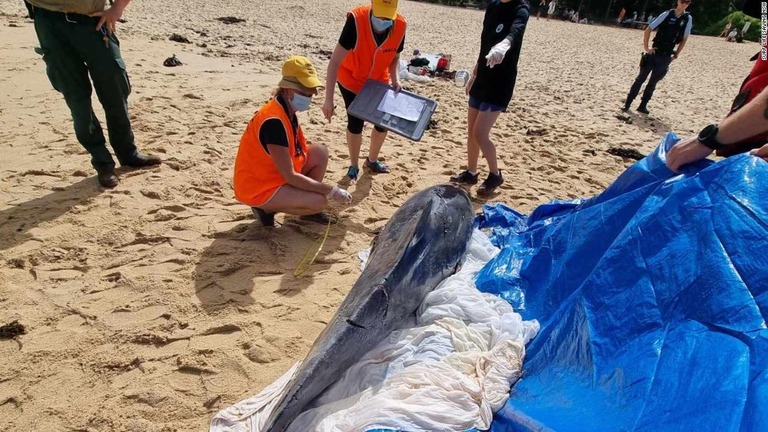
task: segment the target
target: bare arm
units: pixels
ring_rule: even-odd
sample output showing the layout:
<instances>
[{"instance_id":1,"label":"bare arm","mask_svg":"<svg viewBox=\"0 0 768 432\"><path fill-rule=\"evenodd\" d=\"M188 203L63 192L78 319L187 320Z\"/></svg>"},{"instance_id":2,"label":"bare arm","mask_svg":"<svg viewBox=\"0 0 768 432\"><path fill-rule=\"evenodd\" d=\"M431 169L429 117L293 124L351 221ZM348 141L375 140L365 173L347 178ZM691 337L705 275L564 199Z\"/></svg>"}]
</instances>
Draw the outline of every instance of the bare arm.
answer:
<instances>
[{"instance_id":1,"label":"bare arm","mask_svg":"<svg viewBox=\"0 0 768 432\"><path fill-rule=\"evenodd\" d=\"M337 44L332 53L327 70L326 81L326 100L333 100L335 87L338 77L338 71L342 62L346 57L349 51L347 50L337 43Z\"/></svg>"},{"instance_id":2,"label":"bare arm","mask_svg":"<svg viewBox=\"0 0 768 432\"><path fill-rule=\"evenodd\" d=\"M648 52L652 52L652 50L649 46L650 37L653 31L649 25L644 31L643 40L643 46L645 51Z\"/></svg>"},{"instance_id":3,"label":"bare arm","mask_svg":"<svg viewBox=\"0 0 768 432\"><path fill-rule=\"evenodd\" d=\"M299 189L305 190L318 193L325 195L329 194L333 188L333 186L319 182L294 170L292 159L288 148L283 146L268 144L267 147L277 170L286 183Z\"/></svg>"},{"instance_id":4,"label":"bare arm","mask_svg":"<svg viewBox=\"0 0 768 432\"><path fill-rule=\"evenodd\" d=\"M719 132L717 136L718 141L724 144L728 144L735 143L768 131L768 88L766 88L751 101L746 105L719 123Z\"/></svg>"},{"instance_id":5,"label":"bare arm","mask_svg":"<svg viewBox=\"0 0 768 432\"><path fill-rule=\"evenodd\" d=\"M342 62L346 57L349 51L337 43L331 56L328 67L326 77L326 93L322 111L326 119L330 122L335 110L333 99L334 97L335 88L338 78L338 71Z\"/></svg>"},{"instance_id":6,"label":"bare arm","mask_svg":"<svg viewBox=\"0 0 768 432\"><path fill-rule=\"evenodd\" d=\"M678 46L672 58L678 58L680 53L681 53L687 42L688 37L691 33L693 20L689 15L688 17L682 40Z\"/></svg>"},{"instance_id":7,"label":"bare arm","mask_svg":"<svg viewBox=\"0 0 768 432\"><path fill-rule=\"evenodd\" d=\"M726 146L752 137L768 131L768 87L745 106L720 122L717 140ZM682 142L678 143L667 153L667 166L674 171L678 171L682 166L705 158L712 153L712 150L702 144L694 137ZM762 148L751 153L768 159L768 145Z\"/></svg>"},{"instance_id":8,"label":"bare arm","mask_svg":"<svg viewBox=\"0 0 768 432\"><path fill-rule=\"evenodd\" d=\"M471 89L473 85L477 75L478 71L479 63L476 63L474 68L465 87L465 92L468 96L469 94Z\"/></svg>"},{"instance_id":9,"label":"bare arm","mask_svg":"<svg viewBox=\"0 0 768 432\"><path fill-rule=\"evenodd\" d=\"M400 54L398 53L393 60L389 66L390 80L393 87L398 90L400 86L399 83L398 67L400 59Z\"/></svg>"}]
</instances>

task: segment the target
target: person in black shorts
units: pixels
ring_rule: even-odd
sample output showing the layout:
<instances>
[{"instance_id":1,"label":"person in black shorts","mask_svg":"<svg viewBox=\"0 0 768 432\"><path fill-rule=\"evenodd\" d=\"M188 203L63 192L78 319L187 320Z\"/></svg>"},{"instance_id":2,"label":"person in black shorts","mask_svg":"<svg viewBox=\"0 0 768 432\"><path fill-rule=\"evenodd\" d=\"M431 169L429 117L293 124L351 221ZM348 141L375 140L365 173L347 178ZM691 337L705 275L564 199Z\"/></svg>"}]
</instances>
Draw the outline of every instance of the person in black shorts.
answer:
<instances>
[{"instance_id":1,"label":"person in black shorts","mask_svg":"<svg viewBox=\"0 0 768 432\"><path fill-rule=\"evenodd\" d=\"M322 111L329 122L334 114L334 87L337 83L347 110L368 79L390 84L398 92L401 88L398 81L397 70L401 53L404 47L406 21L397 11L398 0L371 0L371 4L353 9L348 15L341 35L333 52L328 66L326 96ZM357 180L359 173L359 155L362 143L363 120L348 114L346 136L350 159L347 175L351 180ZM373 173L390 173L389 168L377 158L387 135L387 130L376 125L371 133L369 154L363 165Z\"/></svg>"},{"instance_id":2,"label":"person in black shorts","mask_svg":"<svg viewBox=\"0 0 768 432\"><path fill-rule=\"evenodd\" d=\"M478 180L477 167L480 150L488 162L489 175L476 192L480 195L489 195L504 182L501 171L498 169L495 144L490 140L490 132L501 112L505 112L512 97L517 75L517 68L523 37L530 13L530 6L525 0L492 0L486 9L481 38L481 48L477 63L467 85L468 101L468 130L467 145L468 155L467 170L451 177L451 181L464 184L476 184Z\"/></svg>"}]
</instances>

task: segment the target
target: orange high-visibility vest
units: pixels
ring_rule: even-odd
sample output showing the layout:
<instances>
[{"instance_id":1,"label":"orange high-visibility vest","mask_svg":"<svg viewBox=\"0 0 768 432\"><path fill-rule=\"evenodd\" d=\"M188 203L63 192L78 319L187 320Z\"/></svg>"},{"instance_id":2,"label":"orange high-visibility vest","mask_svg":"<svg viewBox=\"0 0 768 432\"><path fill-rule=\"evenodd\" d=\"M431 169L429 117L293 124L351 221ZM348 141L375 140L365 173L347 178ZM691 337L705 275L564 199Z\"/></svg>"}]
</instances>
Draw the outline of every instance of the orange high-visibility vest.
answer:
<instances>
[{"instance_id":1,"label":"orange high-visibility vest","mask_svg":"<svg viewBox=\"0 0 768 432\"><path fill-rule=\"evenodd\" d=\"M287 133L290 152L295 172L301 172L306 162L307 148L306 141L300 126L294 131L292 124L282 105L273 97L269 102L256 112L242 136L235 163L234 174L234 192L237 200L252 207L258 207L269 201L281 186L287 184L276 168L271 156L266 150L267 143L262 143L259 138L259 131L264 122L270 119L280 119Z\"/></svg>"},{"instance_id":2,"label":"orange high-visibility vest","mask_svg":"<svg viewBox=\"0 0 768 432\"><path fill-rule=\"evenodd\" d=\"M404 38L406 29L406 20L398 13L386 39L379 47L376 43L370 19L371 11L371 5L353 9L350 13L354 18L356 26L357 40L355 46L347 55L340 66L338 74L338 81L345 88L355 93L359 93L367 79L371 79L385 83L390 81L389 67L394 59L398 55L397 51Z\"/></svg>"}]
</instances>

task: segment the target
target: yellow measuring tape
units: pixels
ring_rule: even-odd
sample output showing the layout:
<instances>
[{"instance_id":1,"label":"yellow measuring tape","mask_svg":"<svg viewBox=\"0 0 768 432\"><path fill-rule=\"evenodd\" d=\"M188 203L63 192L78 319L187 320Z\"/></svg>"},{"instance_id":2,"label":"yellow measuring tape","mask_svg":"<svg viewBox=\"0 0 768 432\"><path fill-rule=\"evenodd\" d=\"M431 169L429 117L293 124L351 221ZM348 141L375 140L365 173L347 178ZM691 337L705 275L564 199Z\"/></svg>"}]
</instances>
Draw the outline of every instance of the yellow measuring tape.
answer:
<instances>
[{"instance_id":1,"label":"yellow measuring tape","mask_svg":"<svg viewBox=\"0 0 768 432\"><path fill-rule=\"evenodd\" d=\"M329 234L331 225L331 220L330 216L328 222L324 235L316 240L308 249L304 256L294 271L294 277L298 277L307 272L316 259L323 247ZM315 247L320 243L310 260L309 257Z\"/></svg>"}]
</instances>

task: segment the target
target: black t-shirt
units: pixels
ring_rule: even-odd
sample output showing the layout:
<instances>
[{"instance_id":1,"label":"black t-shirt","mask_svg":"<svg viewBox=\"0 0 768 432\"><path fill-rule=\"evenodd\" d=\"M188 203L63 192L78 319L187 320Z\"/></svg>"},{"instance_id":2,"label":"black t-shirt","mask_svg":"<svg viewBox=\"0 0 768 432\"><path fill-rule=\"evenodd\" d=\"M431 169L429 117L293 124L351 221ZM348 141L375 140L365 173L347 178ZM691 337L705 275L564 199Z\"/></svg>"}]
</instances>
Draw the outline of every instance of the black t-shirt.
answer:
<instances>
[{"instance_id":1,"label":"black t-shirt","mask_svg":"<svg viewBox=\"0 0 768 432\"><path fill-rule=\"evenodd\" d=\"M517 67L524 34L530 11L528 2L521 0L513 0L507 3L503 3L498 0L494 0L489 3L485 13L481 38L481 44L477 67L478 72L473 86L470 90L470 96L481 103L488 103L499 106L506 107L509 103L513 95L517 74ZM511 41L511 46L505 55L502 62L492 68L488 68L486 58L491 48L506 38Z\"/></svg>"},{"instance_id":2,"label":"black t-shirt","mask_svg":"<svg viewBox=\"0 0 768 432\"><path fill-rule=\"evenodd\" d=\"M288 134L281 120L274 118L265 121L259 129L259 139L265 151L269 154L268 144L285 147L289 147ZM294 114L291 120L293 131L298 131L298 120L296 115ZM287 103L281 96L277 96L277 100L287 113Z\"/></svg>"},{"instance_id":3,"label":"black t-shirt","mask_svg":"<svg viewBox=\"0 0 768 432\"><path fill-rule=\"evenodd\" d=\"M510 65L516 65L518 60L523 37L530 13L530 7L525 0L513 0L505 4L499 0L493 0L488 4L485 14L481 39L481 46L478 61L481 68L485 67L486 61L485 57L492 47L506 38L511 42L511 47L501 64L494 67L504 69Z\"/></svg>"},{"instance_id":4,"label":"black t-shirt","mask_svg":"<svg viewBox=\"0 0 768 432\"><path fill-rule=\"evenodd\" d=\"M357 32L355 20L353 15L349 14L346 21L338 42L344 49L351 50L355 47L357 40ZM374 38L378 47L386 40L391 30L389 29L382 33L373 32ZM403 51L404 47L404 41L405 37L404 36L397 51L399 53Z\"/></svg>"}]
</instances>

